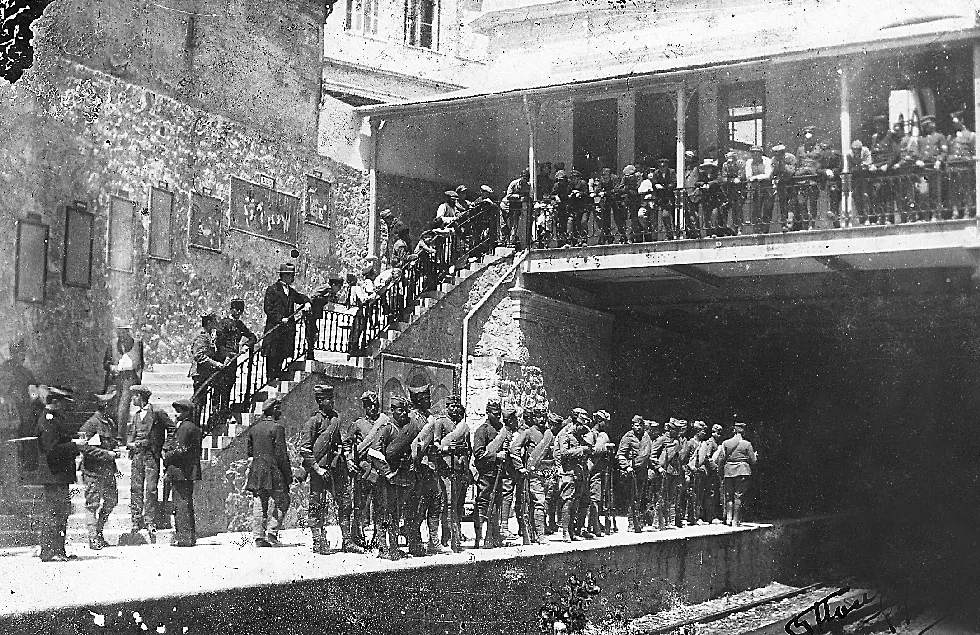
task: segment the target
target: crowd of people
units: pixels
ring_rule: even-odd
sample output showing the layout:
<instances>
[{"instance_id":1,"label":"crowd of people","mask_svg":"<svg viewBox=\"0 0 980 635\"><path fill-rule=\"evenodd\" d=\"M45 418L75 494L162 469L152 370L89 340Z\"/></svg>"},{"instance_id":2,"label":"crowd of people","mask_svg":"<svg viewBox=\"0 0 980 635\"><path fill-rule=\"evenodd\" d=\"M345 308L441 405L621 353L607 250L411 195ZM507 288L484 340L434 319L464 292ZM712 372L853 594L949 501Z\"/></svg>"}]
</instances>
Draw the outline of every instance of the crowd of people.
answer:
<instances>
[{"instance_id":1,"label":"crowd of people","mask_svg":"<svg viewBox=\"0 0 980 635\"><path fill-rule=\"evenodd\" d=\"M429 386L410 387L408 396L390 395L390 414L383 413L379 394L369 391L360 397L362 415L351 422L338 414L333 386L317 385L312 389L316 410L302 427L297 456L290 457L280 397L263 402L263 414L243 432L250 460L244 488L252 497L252 530L255 547L275 546L290 504L290 487L308 482L309 503L306 515L315 554L375 552L384 559L431 555L473 548L594 539L617 530L616 509L627 508L628 531L642 532L647 525L659 530L716 522L740 526L743 500L757 455L740 421L726 440L722 426L672 418L663 425L637 415L618 444L609 437L610 414L575 408L564 418L541 405L521 410L491 398L480 424L472 426L458 397L447 398L443 412L432 413ZM149 403L150 389L134 385L130 423L120 436L111 418L113 393L96 395L97 409L76 434L64 415L75 399L70 388L41 386L42 414L39 418L40 480L44 487L45 515L40 554L44 561L66 561L65 540L70 509L69 486L76 481L76 457L80 455L91 550L107 546L102 529L117 501L116 460L127 449L132 460L131 511L133 531L154 542L160 517L157 492L161 474L174 499L172 546L187 547L197 544L194 504L195 482L201 479L202 432L191 400L175 400L176 421ZM332 549L327 530L329 502L335 504L342 542ZM465 511L470 485L476 484L472 514ZM472 523L472 542L463 534L463 518ZM518 534L510 533L510 517L516 517Z\"/></svg>"}]
</instances>

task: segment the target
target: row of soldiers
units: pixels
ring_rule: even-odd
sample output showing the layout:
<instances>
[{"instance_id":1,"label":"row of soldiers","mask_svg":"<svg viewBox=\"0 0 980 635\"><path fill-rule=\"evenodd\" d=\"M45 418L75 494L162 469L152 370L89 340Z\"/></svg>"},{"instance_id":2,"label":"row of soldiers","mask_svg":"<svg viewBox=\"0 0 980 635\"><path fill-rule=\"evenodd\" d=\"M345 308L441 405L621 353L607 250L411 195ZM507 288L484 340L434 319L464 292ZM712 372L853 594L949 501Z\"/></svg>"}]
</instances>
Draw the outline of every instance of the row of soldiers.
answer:
<instances>
[{"instance_id":1,"label":"row of soldiers","mask_svg":"<svg viewBox=\"0 0 980 635\"><path fill-rule=\"evenodd\" d=\"M725 522L740 522L740 501L756 458L750 444L742 438L743 424L736 424L736 436L722 443L720 426L715 426L710 437L699 421L688 438L686 421L672 419L662 434L636 416L632 430L616 445L607 433L610 414L575 408L566 420L540 406L521 412L490 399L484 420L471 432L464 408L457 397L448 398L444 413L432 414L429 386L410 387L409 396L391 395L390 416L382 412L378 394L368 391L361 396L363 417L344 423L335 408L333 387L318 384L313 391L318 410L306 423L301 450L302 469L292 471L292 479L309 479L310 496L309 517L314 553L331 553L326 530L328 502L332 497L338 511L343 551L361 553L374 547L382 558L401 559L400 537L404 537L409 555L417 556L462 550L464 504L471 481L476 483L473 544L476 548L548 542L550 534L563 541L594 538L614 531L614 475L617 471L630 489L630 529L642 532L647 505L656 510L656 528L710 521L717 498L719 474L739 480L730 483L731 500ZM256 545L267 542L267 521L278 527L285 510L264 502L255 527ZM255 460L261 465L281 465L281 482L290 483L288 459L280 448L277 460ZM508 531L511 514L517 515L518 536ZM427 544L422 539L422 523L427 527ZM369 541L367 529L373 519L374 531Z\"/></svg>"}]
</instances>

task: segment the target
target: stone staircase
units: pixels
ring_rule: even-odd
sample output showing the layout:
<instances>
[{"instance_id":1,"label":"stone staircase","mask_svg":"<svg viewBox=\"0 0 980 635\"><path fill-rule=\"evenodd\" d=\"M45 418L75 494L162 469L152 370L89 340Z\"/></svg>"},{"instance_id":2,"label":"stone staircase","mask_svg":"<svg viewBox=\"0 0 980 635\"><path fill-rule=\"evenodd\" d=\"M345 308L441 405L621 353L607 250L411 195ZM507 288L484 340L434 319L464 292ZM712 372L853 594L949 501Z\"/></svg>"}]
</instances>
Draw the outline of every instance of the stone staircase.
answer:
<instances>
[{"instance_id":1,"label":"stone staircase","mask_svg":"<svg viewBox=\"0 0 980 635\"><path fill-rule=\"evenodd\" d=\"M164 410L173 418L176 414L171 404L178 399L189 399L193 394L193 381L188 375L190 367L189 363L178 364L174 363L154 364L151 370L144 371L142 378L142 384L150 388L151 392L150 403L155 406Z\"/></svg>"}]
</instances>

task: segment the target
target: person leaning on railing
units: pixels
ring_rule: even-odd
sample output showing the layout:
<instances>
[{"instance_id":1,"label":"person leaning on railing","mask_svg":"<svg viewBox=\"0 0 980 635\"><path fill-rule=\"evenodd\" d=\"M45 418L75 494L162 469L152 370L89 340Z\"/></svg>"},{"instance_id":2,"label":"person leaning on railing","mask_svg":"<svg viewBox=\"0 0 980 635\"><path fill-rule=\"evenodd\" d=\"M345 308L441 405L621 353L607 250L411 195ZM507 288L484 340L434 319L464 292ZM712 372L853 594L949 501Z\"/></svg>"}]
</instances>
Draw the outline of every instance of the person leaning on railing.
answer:
<instances>
[{"instance_id":1,"label":"person leaning on railing","mask_svg":"<svg viewBox=\"0 0 980 635\"><path fill-rule=\"evenodd\" d=\"M847 162L851 176L851 189L856 215L857 224L870 225L872 217L868 214L873 196L873 182L867 176L874 166L871 153L860 140L854 140L851 144ZM850 225L854 219L850 217L845 224Z\"/></svg>"},{"instance_id":2,"label":"person leaning on railing","mask_svg":"<svg viewBox=\"0 0 980 635\"><path fill-rule=\"evenodd\" d=\"M975 179L973 165L975 158L976 134L967 127L963 110L951 113L951 119L956 130L947 140L947 170L949 186L949 203L951 207L951 219L975 216Z\"/></svg>"},{"instance_id":3,"label":"person leaning on railing","mask_svg":"<svg viewBox=\"0 0 980 635\"><path fill-rule=\"evenodd\" d=\"M914 189L914 199L919 221L941 221L940 206L940 174L946 153L946 138L935 129L935 117L928 115L920 119L921 133L919 137L914 137L908 147L910 156L919 172Z\"/></svg>"},{"instance_id":4,"label":"person leaning on railing","mask_svg":"<svg viewBox=\"0 0 980 635\"><path fill-rule=\"evenodd\" d=\"M344 280L338 273L329 273L327 277L327 283L315 289L310 296L310 309L305 323L307 348L305 357L309 360L316 359L314 354L319 336L319 321L323 316L324 309L327 304L340 304L340 294Z\"/></svg>"},{"instance_id":5,"label":"person leaning on railing","mask_svg":"<svg viewBox=\"0 0 980 635\"><path fill-rule=\"evenodd\" d=\"M201 390L216 371L225 368L226 364L219 357L215 342L217 319L214 314L210 313L202 316L201 320L202 328L193 341L191 347L192 360L188 376L193 380L193 399L199 415L207 400L207 390ZM211 382L212 389L215 382Z\"/></svg>"}]
</instances>

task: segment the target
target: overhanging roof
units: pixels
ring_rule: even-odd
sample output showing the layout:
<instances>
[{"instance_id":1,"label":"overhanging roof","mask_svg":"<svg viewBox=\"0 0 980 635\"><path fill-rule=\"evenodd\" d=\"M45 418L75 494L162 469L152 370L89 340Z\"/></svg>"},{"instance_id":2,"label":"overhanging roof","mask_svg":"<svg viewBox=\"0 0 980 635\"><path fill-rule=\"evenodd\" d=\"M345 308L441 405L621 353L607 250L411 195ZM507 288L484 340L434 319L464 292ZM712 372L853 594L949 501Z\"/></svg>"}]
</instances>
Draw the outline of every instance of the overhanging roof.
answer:
<instances>
[{"instance_id":1,"label":"overhanging roof","mask_svg":"<svg viewBox=\"0 0 980 635\"><path fill-rule=\"evenodd\" d=\"M468 105L486 106L490 103L558 93L567 95L571 92L604 87L618 88L682 80L687 76L706 70L730 68L746 65L828 57L880 50L955 42L980 36L977 12L972 2L956 0L940 1L937 5L910 16L905 10L888 12L880 4L868 3L876 9L878 17L872 21L866 19L850 20L838 13L826 11L809 12L807 28L787 29L784 35L774 24L764 25L755 33L739 33L739 45L732 46L731 36L720 30L712 30L687 46L688 50L698 50L699 54L634 61L639 57L620 52L610 58L616 63L604 64L597 60L586 69L527 81L526 74L512 71L486 85L423 98L356 108L361 116L384 116L445 111ZM625 56L630 62L619 62Z\"/></svg>"}]
</instances>

